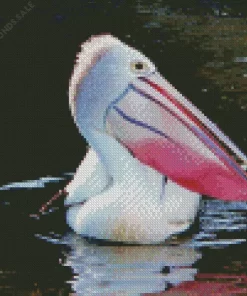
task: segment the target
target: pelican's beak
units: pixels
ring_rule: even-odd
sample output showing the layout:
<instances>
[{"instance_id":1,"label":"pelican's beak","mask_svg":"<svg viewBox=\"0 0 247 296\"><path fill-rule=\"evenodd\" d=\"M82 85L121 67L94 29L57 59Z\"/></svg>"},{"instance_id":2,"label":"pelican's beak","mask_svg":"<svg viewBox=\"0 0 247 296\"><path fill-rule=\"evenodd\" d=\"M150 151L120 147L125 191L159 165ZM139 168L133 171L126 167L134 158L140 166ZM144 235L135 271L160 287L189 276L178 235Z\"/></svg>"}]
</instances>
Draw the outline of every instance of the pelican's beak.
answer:
<instances>
[{"instance_id":1,"label":"pelican's beak","mask_svg":"<svg viewBox=\"0 0 247 296\"><path fill-rule=\"evenodd\" d=\"M172 180L186 188L199 193L226 200L247 200L247 175L238 163L247 161L246 157L217 127L190 102L184 97L166 80L157 73L154 73L148 77L135 79L122 94L111 103L106 112L105 119L106 130L125 146L137 159L168 177Z\"/></svg>"}]
</instances>

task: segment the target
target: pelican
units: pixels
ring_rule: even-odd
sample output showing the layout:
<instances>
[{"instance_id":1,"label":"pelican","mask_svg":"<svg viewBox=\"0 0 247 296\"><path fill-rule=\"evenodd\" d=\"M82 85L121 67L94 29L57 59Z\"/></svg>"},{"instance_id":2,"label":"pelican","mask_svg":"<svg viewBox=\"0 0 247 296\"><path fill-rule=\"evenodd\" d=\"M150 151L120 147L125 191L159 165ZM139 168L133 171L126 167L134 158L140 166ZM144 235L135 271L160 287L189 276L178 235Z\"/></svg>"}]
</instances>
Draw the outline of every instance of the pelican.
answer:
<instances>
[{"instance_id":1,"label":"pelican","mask_svg":"<svg viewBox=\"0 0 247 296\"><path fill-rule=\"evenodd\" d=\"M79 166L72 181L64 188L67 193L65 204L68 208L66 215L68 225L77 233L85 237L133 244L160 244L172 235L186 231L193 222L199 208L200 200L202 194L225 200L247 200L247 175L240 165L247 162L247 158L231 140L163 77L159 73L155 65L144 54L129 46L110 34L103 34L92 37L83 44L76 61L69 88L69 102L72 115L80 133L89 143L90 147L85 157Z\"/></svg>"}]
</instances>

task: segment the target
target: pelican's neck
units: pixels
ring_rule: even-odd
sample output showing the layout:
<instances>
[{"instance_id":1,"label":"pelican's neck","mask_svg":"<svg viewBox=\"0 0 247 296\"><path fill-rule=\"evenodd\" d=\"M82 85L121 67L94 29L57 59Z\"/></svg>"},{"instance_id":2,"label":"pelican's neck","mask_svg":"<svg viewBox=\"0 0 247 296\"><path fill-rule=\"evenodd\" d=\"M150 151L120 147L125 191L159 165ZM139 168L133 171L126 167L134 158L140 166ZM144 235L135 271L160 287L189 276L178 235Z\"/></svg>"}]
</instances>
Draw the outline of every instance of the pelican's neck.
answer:
<instances>
[{"instance_id":1,"label":"pelican's neck","mask_svg":"<svg viewBox=\"0 0 247 296\"><path fill-rule=\"evenodd\" d=\"M118 186L127 192L131 191L135 192L135 199L148 199L148 195L153 200L160 202L164 193L164 176L150 167L143 164L136 158L133 157L125 147L114 138L105 132L94 128L84 125L80 131L87 140L97 154L99 159L105 168L108 174L112 179L113 186ZM127 197L130 194L126 194Z\"/></svg>"},{"instance_id":2,"label":"pelican's neck","mask_svg":"<svg viewBox=\"0 0 247 296\"><path fill-rule=\"evenodd\" d=\"M93 128L84 129L82 133L89 143L94 149L98 155L98 156L106 168L109 174L114 177L115 180L125 178L126 174L130 175L130 172L140 171L141 167L143 169L144 165L143 165L129 153L129 151L123 146L114 138L106 133Z\"/></svg>"}]
</instances>

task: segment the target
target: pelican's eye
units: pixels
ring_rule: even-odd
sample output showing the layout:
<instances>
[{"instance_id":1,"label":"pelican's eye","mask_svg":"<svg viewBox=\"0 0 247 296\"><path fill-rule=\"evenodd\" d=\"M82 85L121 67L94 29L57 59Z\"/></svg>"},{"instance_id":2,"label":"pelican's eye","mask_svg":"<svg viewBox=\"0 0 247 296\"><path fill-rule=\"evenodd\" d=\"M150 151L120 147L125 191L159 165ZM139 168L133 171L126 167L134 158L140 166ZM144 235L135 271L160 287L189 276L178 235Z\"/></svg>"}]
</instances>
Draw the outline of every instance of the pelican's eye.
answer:
<instances>
[{"instance_id":1,"label":"pelican's eye","mask_svg":"<svg viewBox=\"0 0 247 296\"><path fill-rule=\"evenodd\" d=\"M136 73L141 73L146 72L150 69L149 65L145 62L139 61L134 61L136 62L132 62L131 65L131 70Z\"/></svg>"},{"instance_id":2,"label":"pelican's eye","mask_svg":"<svg viewBox=\"0 0 247 296\"><path fill-rule=\"evenodd\" d=\"M135 69L138 70L143 70L144 66L144 64L140 62L139 62L135 64Z\"/></svg>"}]
</instances>

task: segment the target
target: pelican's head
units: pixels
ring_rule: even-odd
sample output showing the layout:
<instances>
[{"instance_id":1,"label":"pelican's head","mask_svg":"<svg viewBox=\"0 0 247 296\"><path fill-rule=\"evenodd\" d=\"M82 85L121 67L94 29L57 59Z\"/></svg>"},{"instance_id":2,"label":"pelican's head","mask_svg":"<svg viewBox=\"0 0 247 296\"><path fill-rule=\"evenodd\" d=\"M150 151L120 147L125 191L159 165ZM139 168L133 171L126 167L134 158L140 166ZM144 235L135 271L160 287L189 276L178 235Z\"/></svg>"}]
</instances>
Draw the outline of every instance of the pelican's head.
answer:
<instances>
[{"instance_id":1,"label":"pelican's head","mask_svg":"<svg viewBox=\"0 0 247 296\"><path fill-rule=\"evenodd\" d=\"M82 49L77 58L77 62L71 80L69 92L70 107L75 120L78 125L89 125L98 129L103 129L104 119L105 114L110 105L128 86L132 81L140 77L147 77L156 71L154 64L143 54L131 47L123 43L117 38L110 35L100 35L92 37L82 45Z\"/></svg>"},{"instance_id":2,"label":"pelican's head","mask_svg":"<svg viewBox=\"0 0 247 296\"><path fill-rule=\"evenodd\" d=\"M164 78L158 72L154 64L143 54L110 35L100 35L91 38L82 45L70 83L69 96L71 110L79 130L83 133L90 129L94 129L112 136L134 155L138 160L162 173L181 185L194 191L228 200L247 200L247 176L236 161L247 161L246 156L205 116L190 102L184 97Z\"/></svg>"}]
</instances>

